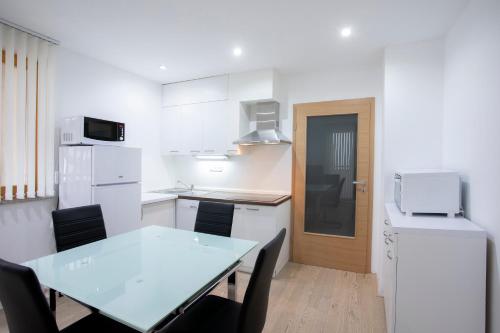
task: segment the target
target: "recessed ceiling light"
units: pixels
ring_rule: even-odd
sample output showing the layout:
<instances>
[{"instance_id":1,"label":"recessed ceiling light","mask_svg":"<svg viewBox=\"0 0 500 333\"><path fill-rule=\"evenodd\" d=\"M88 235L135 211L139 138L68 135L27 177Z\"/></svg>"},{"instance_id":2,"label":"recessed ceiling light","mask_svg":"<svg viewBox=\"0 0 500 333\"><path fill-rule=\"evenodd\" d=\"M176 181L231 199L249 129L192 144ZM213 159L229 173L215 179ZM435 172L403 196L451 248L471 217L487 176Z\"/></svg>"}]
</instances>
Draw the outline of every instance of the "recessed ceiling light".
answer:
<instances>
[{"instance_id":1,"label":"recessed ceiling light","mask_svg":"<svg viewBox=\"0 0 500 333\"><path fill-rule=\"evenodd\" d=\"M242 49L239 47L235 47L233 50L233 55L237 57L241 56L242 54Z\"/></svg>"},{"instance_id":2,"label":"recessed ceiling light","mask_svg":"<svg viewBox=\"0 0 500 333\"><path fill-rule=\"evenodd\" d=\"M160 68L161 70L165 70L168 68L164 65L160 65L159 69Z\"/></svg>"},{"instance_id":3,"label":"recessed ceiling light","mask_svg":"<svg viewBox=\"0 0 500 333\"><path fill-rule=\"evenodd\" d=\"M345 27L341 29L340 33L343 38L347 38L347 37L351 36L352 32L352 31L351 27Z\"/></svg>"}]
</instances>

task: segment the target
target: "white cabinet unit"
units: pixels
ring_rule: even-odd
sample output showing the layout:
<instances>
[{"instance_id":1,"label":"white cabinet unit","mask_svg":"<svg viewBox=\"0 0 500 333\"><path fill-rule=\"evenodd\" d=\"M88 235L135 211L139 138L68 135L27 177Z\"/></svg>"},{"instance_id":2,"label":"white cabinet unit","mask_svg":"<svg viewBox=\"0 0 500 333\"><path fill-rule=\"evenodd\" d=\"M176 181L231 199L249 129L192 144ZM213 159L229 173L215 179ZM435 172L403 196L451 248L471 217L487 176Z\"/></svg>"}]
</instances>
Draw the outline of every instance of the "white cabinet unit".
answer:
<instances>
[{"instance_id":1,"label":"white cabinet unit","mask_svg":"<svg viewBox=\"0 0 500 333\"><path fill-rule=\"evenodd\" d=\"M279 98L278 83L278 74L272 69L246 72L230 74L229 81L229 98L235 100L243 102L250 102L272 100L276 100Z\"/></svg>"},{"instance_id":2,"label":"white cabinet unit","mask_svg":"<svg viewBox=\"0 0 500 333\"><path fill-rule=\"evenodd\" d=\"M384 293L388 333L460 333L485 332L486 281L486 233L474 224L463 218L451 218L431 216L404 216L394 204L386 204L385 239L384 262Z\"/></svg>"},{"instance_id":3,"label":"white cabinet unit","mask_svg":"<svg viewBox=\"0 0 500 333\"><path fill-rule=\"evenodd\" d=\"M163 155L187 155L210 154L236 154L239 150L231 143L237 138L236 123L236 111L229 107L232 103L225 101L217 101L219 102L202 103L165 108L162 110L161 131L161 143Z\"/></svg>"},{"instance_id":4,"label":"white cabinet unit","mask_svg":"<svg viewBox=\"0 0 500 333\"><path fill-rule=\"evenodd\" d=\"M225 100L228 98L228 75L220 75L222 76L217 76L193 80L168 84L163 85L163 106L167 107L191 104Z\"/></svg>"},{"instance_id":5,"label":"white cabinet unit","mask_svg":"<svg viewBox=\"0 0 500 333\"><path fill-rule=\"evenodd\" d=\"M181 107L172 107L170 108L166 108L162 110L160 123L161 129L161 150L163 155L177 155L181 154L181 146L182 142L181 139Z\"/></svg>"},{"instance_id":6,"label":"white cabinet unit","mask_svg":"<svg viewBox=\"0 0 500 333\"><path fill-rule=\"evenodd\" d=\"M241 271L252 272L260 249L276 236L279 231L283 228L287 229L287 233L275 268L274 275L278 274L289 259L290 220L290 200L278 206L244 205L236 204L233 220L232 237L256 241L260 243L248 254L243 259Z\"/></svg>"},{"instance_id":7,"label":"white cabinet unit","mask_svg":"<svg viewBox=\"0 0 500 333\"><path fill-rule=\"evenodd\" d=\"M190 231L194 230L199 201L196 200L178 199L176 205L176 228Z\"/></svg>"},{"instance_id":8,"label":"white cabinet unit","mask_svg":"<svg viewBox=\"0 0 500 333\"><path fill-rule=\"evenodd\" d=\"M232 142L237 137L232 135L231 129L236 127L235 119L234 115L237 114L229 108L230 103L225 101L221 102L217 102L207 103L200 105L202 114L201 117L203 123L202 128L202 132L198 134L202 136L202 154L227 154L229 149L231 148Z\"/></svg>"},{"instance_id":9,"label":"white cabinet unit","mask_svg":"<svg viewBox=\"0 0 500 333\"><path fill-rule=\"evenodd\" d=\"M180 134L179 151L186 152L189 154L197 154L201 152L203 141L202 133L203 129L203 108L199 107L205 104L193 104L191 105L185 105L181 107L180 116L179 115L180 123L179 125L180 129Z\"/></svg>"},{"instance_id":10,"label":"white cabinet unit","mask_svg":"<svg viewBox=\"0 0 500 333\"><path fill-rule=\"evenodd\" d=\"M153 225L175 228L175 200L165 200L167 201L162 201L145 204L142 205L142 227Z\"/></svg>"}]
</instances>

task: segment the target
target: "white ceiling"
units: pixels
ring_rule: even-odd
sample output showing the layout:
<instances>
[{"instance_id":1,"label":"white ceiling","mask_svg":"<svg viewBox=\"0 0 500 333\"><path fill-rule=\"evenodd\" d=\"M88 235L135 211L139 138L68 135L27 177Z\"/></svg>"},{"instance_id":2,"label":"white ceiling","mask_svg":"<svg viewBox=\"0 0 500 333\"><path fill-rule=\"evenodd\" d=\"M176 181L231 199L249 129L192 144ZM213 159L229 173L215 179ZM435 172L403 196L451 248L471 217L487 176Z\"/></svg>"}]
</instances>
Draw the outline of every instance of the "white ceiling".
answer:
<instances>
[{"instance_id":1,"label":"white ceiling","mask_svg":"<svg viewBox=\"0 0 500 333\"><path fill-rule=\"evenodd\" d=\"M321 69L325 67L373 62L380 57L384 46L433 38L442 36L452 24L468 0L209 0L0 0L0 17L59 40L63 46L159 82L170 82L224 73L274 67L284 72L297 72ZM339 29L346 25L352 26L353 36L347 40L339 38ZM233 57L232 48L237 45L243 49L243 55L239 58ZM169 68L163 72L159 68L161 63Z\"/></svg>"}]
</instances>

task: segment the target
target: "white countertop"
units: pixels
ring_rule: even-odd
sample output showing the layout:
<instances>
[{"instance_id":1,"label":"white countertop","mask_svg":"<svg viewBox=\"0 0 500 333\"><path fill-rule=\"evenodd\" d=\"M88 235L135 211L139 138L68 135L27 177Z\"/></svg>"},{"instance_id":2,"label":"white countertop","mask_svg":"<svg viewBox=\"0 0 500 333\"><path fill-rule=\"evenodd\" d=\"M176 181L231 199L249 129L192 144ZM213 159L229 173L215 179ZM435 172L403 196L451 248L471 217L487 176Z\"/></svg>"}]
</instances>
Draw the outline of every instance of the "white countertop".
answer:
<instances>
[{"instance_id":1,"label":"white countertop","mask_svg":"<svg viewBox=\"0 0 500 333\"><path fill-rule=\"evenodd\" d=\"M394 233L419 232L443 232L450 233L463 232L483 237L486 235L485 231L472 222L460 216L452 218L449 218L445 216L427 215L416 215L410 216L404 215L394 203L389 203L385 205L386 212L390 220Z\"/></svg>"},{"instance_id":2,"label":"white countertop","mask_svg":"<svg viewBox=\"0 0 500 333\"><path fill-rule=\"evenodd\" d=\"M143 192L141 195L141 203L142 205L160 202L164 201L173 200L177 199L177 195L171 194L155 193L147 192Z\"/></svg>"}]
</instances>

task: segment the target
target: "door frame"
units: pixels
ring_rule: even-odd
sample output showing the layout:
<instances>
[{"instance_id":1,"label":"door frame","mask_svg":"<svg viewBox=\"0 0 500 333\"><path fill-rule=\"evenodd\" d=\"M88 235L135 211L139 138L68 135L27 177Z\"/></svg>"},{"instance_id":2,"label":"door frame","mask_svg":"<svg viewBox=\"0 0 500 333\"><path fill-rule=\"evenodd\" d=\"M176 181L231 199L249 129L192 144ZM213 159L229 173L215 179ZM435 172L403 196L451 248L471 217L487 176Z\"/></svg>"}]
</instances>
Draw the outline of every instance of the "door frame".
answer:
<instances>
[{"instance_id":1,"label":"door frame","mask_svg":"<svg viewBox=\"0 0 500 333\"><path fill-rule=\"evenodd\" d=\"M312 105L321 106L321 104L326 104L335 103L343 105L369 104L370 110L370 123L369 166L370 169L368 183L368 214L367 237L365 268L365 273L371 273L371 258L372 252L373 196L374 170L375 117L375 97L366 97L368 98L347 99L293 104L293 131L292 154L292 194L291 235L292 245L290 251L292 261L295 261L294 251L295 245L295 226L297 199L296 192L295 176L297 159L296 152L297 106ZM322 234L316 234L321 237L345 237Z\"/></svg>"}]
</instances>

